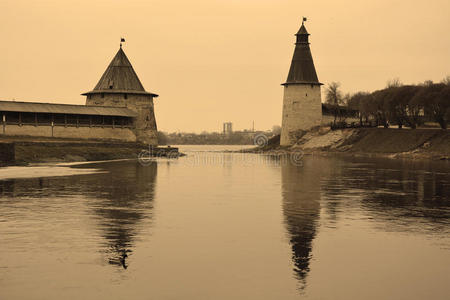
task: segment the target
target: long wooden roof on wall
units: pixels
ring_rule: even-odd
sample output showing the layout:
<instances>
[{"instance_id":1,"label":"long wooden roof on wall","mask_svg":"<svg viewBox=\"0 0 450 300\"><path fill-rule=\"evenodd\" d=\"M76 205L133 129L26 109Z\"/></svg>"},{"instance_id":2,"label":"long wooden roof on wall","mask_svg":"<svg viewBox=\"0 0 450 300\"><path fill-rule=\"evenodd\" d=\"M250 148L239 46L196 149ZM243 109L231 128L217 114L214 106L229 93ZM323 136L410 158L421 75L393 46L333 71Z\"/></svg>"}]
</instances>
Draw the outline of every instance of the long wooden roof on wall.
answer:
<instances>
[{"instance_id":1,"label":"long wooden roof on wall","mask_svg":"<svg viewBox=\"0 0 450 300\"><path fill-rule=\"evenodd\" d=\"M0 112L20 112L43 113L66 114L94 115L111 116L136 117L137 113L129 109L125 108L117 107L95 106L78 105L45 103L27 102L5 101L0 101Z\"/></svg>"},{"instance_id":2,"label":"long wooden roof on wall","mask_svg":"<svg viewBox=\"0 0 450 300\"><path fill-rule=\"evenodd\" d=\"M102 93L117 93L140 94L145 94L157 97L158 95L145 91L145 90L137 75L122 48L120 48L95 87L92 91L82 94L83 95Z\"/></svg>"}]
</instances>

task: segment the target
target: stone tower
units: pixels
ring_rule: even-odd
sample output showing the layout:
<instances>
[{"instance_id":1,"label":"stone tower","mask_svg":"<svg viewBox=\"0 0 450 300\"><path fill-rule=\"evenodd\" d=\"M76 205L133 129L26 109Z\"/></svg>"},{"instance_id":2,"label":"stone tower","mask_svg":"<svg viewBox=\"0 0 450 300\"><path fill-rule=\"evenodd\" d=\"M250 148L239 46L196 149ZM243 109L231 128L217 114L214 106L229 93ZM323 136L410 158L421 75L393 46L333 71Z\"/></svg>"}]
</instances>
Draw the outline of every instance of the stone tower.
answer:
<instances>
[{"instance_id":1,"label":"stone tower","mask_svg":"<svg viewBox=\"0 0 450 300\"><path fill-rule=\"evenodd\" d=\"M321 84L318 80L311 53L308 39L309 35L304 25L305 18L300 28L296 35L296 40L294 53L291 64L287 80L283 85L284 89L283 105L282 126L280 144L285 146L294 144L297 136L303 132L321 124L322 115L321 96Z\"/></svg>"},{"instance_id":2,"label":"stone tower","mask_svg":"<svg viewBox=\"0 0 450 300\"><path fill-rule=\"evenodd\" d=\"M121 46L119 50L111 62L95 87L92 91L82 94L86 96L86 105L102 106L125 107L136 112L138 115L134 120L134 130L138 142L154 145L158 145L157 136L157 129L154 111L154 105L153 101L158 95L145 91L145 90Z\"/></svg>"}]
</instances>

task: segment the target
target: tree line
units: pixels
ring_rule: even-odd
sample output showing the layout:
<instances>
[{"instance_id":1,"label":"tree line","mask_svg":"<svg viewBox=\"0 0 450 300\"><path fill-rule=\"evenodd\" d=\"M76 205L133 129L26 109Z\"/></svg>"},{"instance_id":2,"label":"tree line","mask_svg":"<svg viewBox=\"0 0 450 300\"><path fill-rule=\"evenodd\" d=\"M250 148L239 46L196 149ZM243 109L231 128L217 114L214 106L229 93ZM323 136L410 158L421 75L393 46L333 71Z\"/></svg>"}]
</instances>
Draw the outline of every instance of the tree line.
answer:
<instances>
[{"instance_id":1,"label":"tree line","mask_svg":"<svg viewBox=\"0 0 450 300\"><path fill-rule=\"evenodd\" d=\"M427 81L422 84L414 85L402 85L398 79L389 81L386 88L372 92L358 92L352 95L348 94L344 95L340 90L340 84L335 82L330 83L326 90L326 103L334 108L334 126L338 120L342 121L343 118L339 115L340 107L344 106L349 109L359 111L360 126L367 124L372 124L375 126L383 126L387 128L391 125L396 125L400 128L407 126L414 129L421 125L427 121L437 122L442 129L446 129L450 121L450 76L448 76L440 83L434 83L431 81Z\"/></svg>"},{"instance_id":2,"label":"tree line","mask_svg":"<svg viewBox=\"0 0 450 300\"><path fill-rule=\"evenodd\" d=\"M192 133L169 133L158 131L158 141L160 145L249 145L254 143L253 139L254 133L248 132L233 132L226 135L222 133L214 132L204 132L200 134Z\"/></svg>"}]
</instances>

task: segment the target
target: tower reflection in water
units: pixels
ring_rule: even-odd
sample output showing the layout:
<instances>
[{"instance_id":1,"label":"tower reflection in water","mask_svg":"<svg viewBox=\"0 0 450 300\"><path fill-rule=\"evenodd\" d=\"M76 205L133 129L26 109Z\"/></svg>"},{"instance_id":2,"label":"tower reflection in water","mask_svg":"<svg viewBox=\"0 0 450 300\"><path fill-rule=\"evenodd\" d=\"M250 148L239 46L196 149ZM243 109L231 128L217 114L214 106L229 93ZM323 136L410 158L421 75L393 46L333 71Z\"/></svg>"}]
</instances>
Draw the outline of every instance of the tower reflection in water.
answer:
<instances>
[{"instance_id":1,"label":"tower reflection in water","mask_svg":"<svg viewBox=\"0 0 450 300\"><path fill-rule=\"evenodd\" d=\"M109 256L109 263L121 266L126 269L128 265L126 259L132 251L133 244L137 237L140 223L143 219L152 217L152 213L154 193L157 170L157 165L155 161L144 166L138 163L126 162L105 163L104 167L97 166L109 172L100 176L95 176L97 179L84 183L93 189L90 191L96 195L88 205L95 213L97 217L98 227L106 240L106 250Z\"/></svg>"},{"instance_id":2,"label":"tower reflection in water","mask_svg":"<svg viewBox=\"0 0 450 300\"><path fill-rule=\"evenodd\" d=\"M311 258L312 243L316 235L317 228L320 215L320 203L321 191L320 189L321 177L325 169L316 163L305 159L302 166L296 166L286 162L281 164L282 192L282 205L285 222L290 238L290 242L292 249L292 257L295 268L294 269L295 273L301 284L301 288L304 288L307 276L310 270L309 266Z\"/></svg>"},{"instance_id":3,"label":"tower reflection in water","mask_svg":"<svg viewBox=\"0 0 450 300\"><path fill-rule=\"evenodd\" d=\"M111 264L120 266L122 268L128 268L127 257L133 252L133 245L138 236L143 221L151 221L157 168L156 162L150 162L144 166L134 161L116 161L105 163L98 163L74 166L74 168L91 168L100 170L100 172L86 175L82 175L59 177L23 179L0 181L0 194L13 201L23 201L28 198L60 199L58 205L66 207L64 197L78 198L87 208L88 215L95 220L94 232L96 231L105 239L101 246L101 251L107 254L106 260Z\"/></svg>"},{"instance_id":4,"label":"tower reflection in water","mask_svg":"<svg viewBox=\"0 0 450 300\"><path fill-rule=\"evenodd\" d=\"M309 272L313 249L313 241L323 227L336 231L337 235L342 234L338 231L343 224L351 224L355 220L362 222L368 222L367 226L372 230L380 232L404 232L410 234L429 236L433 235L443 240L449 236L449 210L450 178L447 167L433 162L419 162L358 158L335 158L305 157L302 166L295 166L287 162L281 164L283 214L292 249L292 257L295 268L295 274L304 289ZM368 237L360 236L361 244ZM383 263L378 261L372 257L374 263Z\"/></svg>"}]
</instances>

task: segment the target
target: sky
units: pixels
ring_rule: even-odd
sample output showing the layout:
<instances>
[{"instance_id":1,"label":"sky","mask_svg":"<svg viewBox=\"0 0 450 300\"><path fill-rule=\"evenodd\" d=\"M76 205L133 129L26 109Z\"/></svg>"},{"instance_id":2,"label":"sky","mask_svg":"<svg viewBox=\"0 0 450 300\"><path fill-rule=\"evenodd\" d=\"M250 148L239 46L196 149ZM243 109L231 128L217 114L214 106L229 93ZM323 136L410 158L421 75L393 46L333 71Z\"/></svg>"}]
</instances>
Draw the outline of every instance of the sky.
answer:
<instances>
[{"instance_id":1,"label":"sky","mask_svg":"<svg viewBox=\"0 0 450 300\"><path fill-rule=\"evenodd\" d=\"M293 0L150 0L146 1L124 0L95 1L73 0L42 1L0 0L0 100L8 100L76 104L85 104L85 97L79 94L93 89L118 49L121 36L127 39L123 47L146 90L160 95L155 101L155 113L159 130L170 132L220 131L224 122L231 121L235 130L250 129L254 120L256 129L265 130L281 123L283 88L280 84L286 80L294 48L295 36L303 16L308 18L306 26L310 34L311 49L319 79L322 83L340 82L343 92L371 91L383 88L388 80L398 78L404 83L419 83L429 79L438 82L450 73L450 17L450 1L444 0L311 1Z\"/></svg>"}]
</instances>

